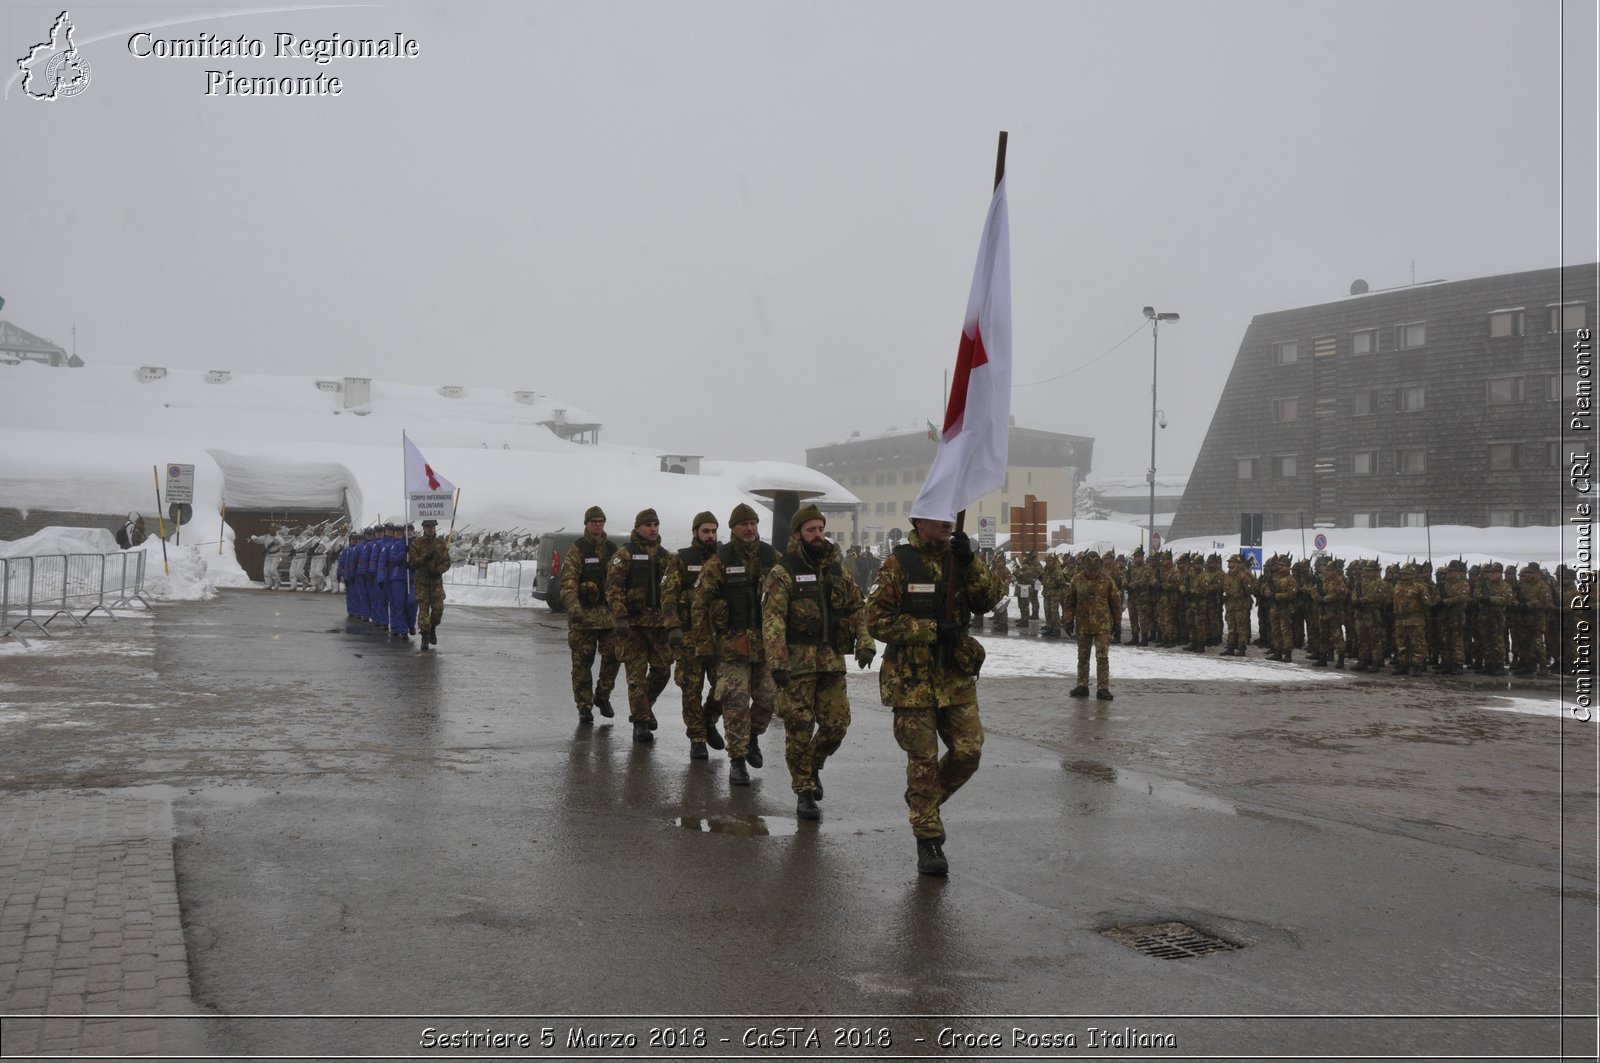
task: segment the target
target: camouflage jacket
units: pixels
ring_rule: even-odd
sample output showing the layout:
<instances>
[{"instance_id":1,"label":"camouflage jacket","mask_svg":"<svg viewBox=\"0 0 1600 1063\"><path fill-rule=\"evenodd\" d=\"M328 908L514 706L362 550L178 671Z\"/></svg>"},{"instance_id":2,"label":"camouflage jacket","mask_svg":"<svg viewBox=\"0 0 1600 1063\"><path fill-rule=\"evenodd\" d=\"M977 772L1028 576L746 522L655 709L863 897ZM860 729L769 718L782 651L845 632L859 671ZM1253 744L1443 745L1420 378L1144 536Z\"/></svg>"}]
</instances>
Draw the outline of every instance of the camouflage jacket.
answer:
<instances>
[{"instance_id":1,"label":"camouflage jacket","mask_svg":"<svg viewBox=\"0 0 1600 1063\"><path fill-rule=\"evenodd\" d=\"M576 630L611 630L616 622L605 599L606 564L617 549L608 537L603 535L592 541L596 556L592 559L585 559L581 540L570 548L564 558L560 572L560 597L568 616L569 627Z\"/></svg>"},{"instance_id":2,"label":"camouflage jacket","mask_svg":"<svg viewBox=\"0 0 1600 1063\"><path fill-rule=\"evenodd\" d=\"M706 562L716 555L720 543L714 543L708 546L695 542L686 548L693 560L686 563L681 552L673 552L668 561L662 585L663 596L677 603L679 624L686 629L692 627L692 610L694 590Z\"/></svg>"},{"instance_id":3,"label":"camouflage jacket","mask_svg":"<svg viewBox=\"0 0 1600 1063\"><path fill-rule=\"evenodd\" d=\"M1099 572L1092 575L1086 570L1080 570L1071 582L1068 599L1074 611L1074 621L1078 635L1091 635L1110 632L1121 606L1114 583L1103 565Z\"/></svg>"},{"instance_id":4,"label":"camouflage jacket","mask_svg":"<svg viewBox=\"0 0 1600 1063\"><path fill-rule=\"evenodd\" d=\"M668 561L673 555L660 541L647 542L636 534L631 536L627 544L613 555L607 565L606 584L606 600L615 621L624 619L640 627L669 628L679 627L678 606L676 598L666 593L663 586Z\"/></svg>"},{"instance_id":5,"label":"camouflage jacket","mask_svg":"<svg viewBox=\"0 0 1600 1063\"><path fill-rule=\"evenodd\" d=\"M440 582L443 573L451 569L451 561L445 540L435 537L431 541L425 537L417 537L412 540L407 551L407 564L414 571L418 582Z\"/></svg>"},{"instance_id":6,"label":"camouflage jacket","mask_svg":"<svg viewBox=\"0 0 1600 1063\"><path fill-rule=\"evenodd\" d=\"M1330 565L1322 577L1320 601L1324 606L1342 611L1343 607L1349 599L1349 589L1343 572L1336 567Z\"/></svg>"},{"instance_id":7,"label":"camouflage jacket","mask_svg":"<svg viewBox=\"0 0 1600 1063\"><path fill-rule=\"evenodd\" d=\"M976 677L957 668L961 654L941 653L937 644L937 620L910 615L908 592L922 593L918 585L910 585L897 551L884 561L876 586L867 603L866 618L869 634L888 645L880 675L880 696L885 706L911 708L947 707L977 703ZM1006 592L984 565L976 562L956 572L956 619L964 631L972 614L990 611ZM945 576L952 562L946 545L923 542L914 529L906 545L918 553L935 592L943 589ZM964 634L963 648L969 655L976 640Z\"/></svg>"},{"instance_id":8,"label":"camouflage jacket","mask_svg":"<svg viewBox=\"0 0 1600 1063\"><path fill-rule=\"evenodd\" d=\"M1440 598L1445 607L1452 613L1463 613L1470 601L1471 589L1467 574L1459 570L1446 570L1444 577L1444 581L1440 590Z\"/></svg>"},{"instance_id":9,"label":"camouflage jacket","mask_svg":"<svg viewBox=\"0 0 1600 1063\"><path fill-rule=\"evenodd\" d=\"M1518 579L1517 596L1522 605L1533 615L1541 615L1553 611L1555 607L1553 595L1543 576L1532 570L1523 570Z\"/></svg>"},{"instance_id":10,"label":"camouflage jacket","mask_svg":"<svg viewBox=\"0 0 1600 1063\"><path fill-rule=\"evenodd\" d=\"M864 600L849 567L841 564L836 546L820 561L813 561L804 549L800 535L792 535L784 559L765 575L762 594L762 624L765 660L772 670L786 670L795 676L821 672L841 673L846 670L844 655L873 648L873 641L866 631Z\"/></svg>"},{"instance_id":11,"label":"camouflage jacket","mask_svg":"<svg viewBox=\"0 0 1600 1063\"><path fill-rule=\"evenodd\" d=\"M1254 576L1246 569L1234 569L1224 574L1222 584L1225 599L1232 603L1248 605L1254 594L1256 581Z\"/></svg>"},{"instance_id":12,"label":"camouflage jacket","mask_svg":"<svg viewBox=\"0 0 1600 1063\"><path fill-rule=\"evenodd\" d=\"M1482 606L1493 609L1504 609L1514 604L1515 596L1513 589L1500 575L1496 573L1485 579L1480 589L1479 601Z\"/></svg>"},{"instance_id":13,"label":"camouflage jacket","mask_svg":"<svg viewBox=\"0 0 1600 1063\"><path fill-rule=\"evenodd\" d=\"M1409 574L1398 581L1393 592L1393 602L1394 612L1397 619L1425 619L1434 600L1433 588L1429 583L1413 574Z\"/></svg>"},{"instance_id":14,"label":"camouflage jacket","mask_svg":"<svg viewBox=\"0 0 1600 1063\"><path fill-rule=\"evenodd\" d=\"M699 656L712 656L725 660L758 663L765 659L759 607L754 608L751 627L735 629L730 620L730 609L724 593L728 573L723 558L724 552L737 560L758 594L766 575L777 560L776 551L760 539L748 544L736 539L721 547L704 565L694 592L691 628L688 643Z\"/></svg>"}]
</instances>

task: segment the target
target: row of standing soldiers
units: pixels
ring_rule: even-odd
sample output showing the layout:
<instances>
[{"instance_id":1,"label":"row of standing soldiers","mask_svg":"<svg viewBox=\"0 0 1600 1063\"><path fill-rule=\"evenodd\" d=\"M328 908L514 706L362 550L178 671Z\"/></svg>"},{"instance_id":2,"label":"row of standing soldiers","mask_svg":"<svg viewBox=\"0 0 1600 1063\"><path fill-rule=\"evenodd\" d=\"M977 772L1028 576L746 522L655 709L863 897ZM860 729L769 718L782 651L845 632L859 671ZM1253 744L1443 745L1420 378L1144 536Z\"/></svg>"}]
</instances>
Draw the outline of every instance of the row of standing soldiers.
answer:
<instances>
[{"instance_id":1,"label":"row of standing soldiers","mask_svg":"<svg viewBox=\"0 0 1600 1063\"><path fill-rule=\"evenodd\" d=\"M1125 604L1132 645L1180 647L1195 653L1220 644L1222 656L1246 656L1254 613L1257 646L1269 649L1269 659L1288 662L1302 649L1315 667L1344 667L1348 656L1356 671L1376 671L1392 660L1398 674L1420 673L1428 667L1445 674L1462 674L1469 667L1482 674L1529 674L1554 670L1571 673L1576 665L1573 642L1557 638L1562 610L1569 614L1565 629L1574 631L1593 574L1559 566L1553 574L1534 563L1507 567L1497 563L1469 567L1458 559L1435 571L1430 563L1384 566L1369 558L1344 563L1329 556L1295 562L1275 555L1257 576L1242 555L1222 556L1164 551L1149 560L1140 546L1129 559L1112 556L1107 567L1116 603ZM1026 553L1008 564L1003 552L989 556L995 578L1015 584L1022 627L1040 616L1035 584L1042 589L1044 638L1057 638L1076 631L1071 585L1081 566L1080 555ZM1114 608L1110 642L1122 643L1122 608ZM990 621L1000 631L1008 626L1004 603Z\"/></svg>"}]
</instances>

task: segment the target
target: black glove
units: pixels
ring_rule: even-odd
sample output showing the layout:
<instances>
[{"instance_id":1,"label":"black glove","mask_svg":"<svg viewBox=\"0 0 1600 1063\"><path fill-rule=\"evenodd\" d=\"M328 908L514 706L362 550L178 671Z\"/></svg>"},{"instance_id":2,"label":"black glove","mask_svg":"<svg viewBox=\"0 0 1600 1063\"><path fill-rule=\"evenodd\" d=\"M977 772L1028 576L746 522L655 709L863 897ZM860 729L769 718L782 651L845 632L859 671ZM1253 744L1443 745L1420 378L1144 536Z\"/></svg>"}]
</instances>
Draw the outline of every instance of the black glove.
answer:
<instances>
[{"instance_id":1,"label":"black glove","mask_svg":"<svg viewBox=\"0 0 1600 1063\"><path fill-rule=\"evenodd\" d=\"M776 686L780 688L786 688L790 680L790 672L785 669L775 669L771 671L771 675Z\"/></svg>"},{"instance_id":2,"label":"black glove","mask_svg":"<svg viewBox=\"0 0 1600 1063\"><path fill-rule=\"evenodd\" d=\"M707 672L713 671L717 662L717 658L713 655L702 655L698 658L703 670Z\"/></svg>"},{"instance_id":3,"label":"black glove","mask_svg":"<svg viewBox=\"0 0 1600 1063\"><path fill-rule=\"evenodd\" d=\"M856 651L855 658L858 664L858 668L864 670L870 667L876 655L876 650L874 646L869 646Z\"/></svg>"},{"instance_id":4,"label":"black glove","mask_svg":"<svg viewBox=\"0 0 1600 1063\"><path fill-rule=\"evenodd\" d=\"M970 538L965 532L954 532L950 540L950 550L960 566L964 568L970 566L975 558Z\"/></svg>"},{"instance_id":5,"label":"black glove","mask_svg":"<svg viewBox=\"0 0 1600 1063\"><path fill-rule=\"evenodd\" d=\"M937 622L937 644L942 647L954 648L959 642L961 635L961 629L959 624L952 620L941 619Z\"/></svg>"}]
</instances>

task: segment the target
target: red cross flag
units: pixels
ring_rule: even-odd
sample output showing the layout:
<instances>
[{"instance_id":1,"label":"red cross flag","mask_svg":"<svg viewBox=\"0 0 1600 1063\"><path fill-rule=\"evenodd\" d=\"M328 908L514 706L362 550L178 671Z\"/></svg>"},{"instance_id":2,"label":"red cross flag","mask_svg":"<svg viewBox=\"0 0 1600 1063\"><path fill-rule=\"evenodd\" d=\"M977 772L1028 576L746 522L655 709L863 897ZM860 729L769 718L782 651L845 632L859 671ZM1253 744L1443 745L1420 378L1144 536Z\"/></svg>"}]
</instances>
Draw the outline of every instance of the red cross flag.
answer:
<instances>
[{"instance_id":1,"label":"red cross flag","mask_svg":"<svg viewBox=\"0 0 1600 1063\"><path fill-rule=\"evenodd\" d=\"M409 514L414 519L446 519L452 516L452 501L456 490L455 485L438 473L426 460L409 438L403 434L405 469L405 484Z\"/></svg>"}]
</instances>

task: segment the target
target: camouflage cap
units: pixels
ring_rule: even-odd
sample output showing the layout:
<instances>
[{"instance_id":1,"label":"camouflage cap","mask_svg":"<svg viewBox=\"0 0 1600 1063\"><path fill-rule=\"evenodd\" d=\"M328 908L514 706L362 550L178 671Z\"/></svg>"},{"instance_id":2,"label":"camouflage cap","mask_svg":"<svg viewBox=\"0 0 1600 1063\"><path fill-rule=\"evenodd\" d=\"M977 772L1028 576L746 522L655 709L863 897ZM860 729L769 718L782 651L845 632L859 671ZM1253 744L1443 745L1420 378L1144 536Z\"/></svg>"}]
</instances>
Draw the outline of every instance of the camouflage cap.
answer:
<instances>
[{"instance_id":1,"label":"camouflage cap","mask_svg":"<svg viewBox=\"0 0 1600 1063\"><path fill-rule=\"evenodd\" d=\"M749 521L759 521L759 515L753 507L746 503L740 503L732 510L728 522L730 526Z\"/></svg>"},{"instance_id":2,"label":"camouflage cap","mask_svg":"<svg viewBox=\"0 0 1600 1063\"><path fill-rule=\"evenodd\" d=\"M593 520L606 520L606 516L603 510L598 505L589 507L585 512L584 519L586 523Z\"/></svg>"},{"instance_id":3,"label":"camouflage cap","mask_svg":"<svg viewBox=\"0 0 1600 1063\"><path fill-rule=\"evenodd\" d=\"M798 532L805 523L812 520L821 520L826 524L826 519L815 504L807 504L799 509L790 520L792 532Z\"/></svg>"},{"instance_id":4,"label":"camouflage cap","mask_svg":"<svg viewBox=\"0 0 1600 1063\"><path fill-rule=\"evenodd\" d=\"M647 508L638 512L635 519L634 526L636 527L647 524L659 524L659 519L656 511L652 508Z\"/></svg>"},{"instance_id":5,"label":"camouflage cap","mask_svg":"<svg viewBox=\"0 0 1600 1063\"><path fill-rule=\"evenodd\" d=\"M697 531L703 525L708 524L717 525L718 523L714 515L708 511L702 511L696 515L693 519L691 527L691 531Z\"/></svg>"}]
</instances>

